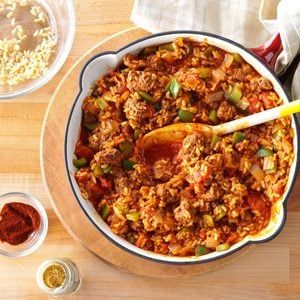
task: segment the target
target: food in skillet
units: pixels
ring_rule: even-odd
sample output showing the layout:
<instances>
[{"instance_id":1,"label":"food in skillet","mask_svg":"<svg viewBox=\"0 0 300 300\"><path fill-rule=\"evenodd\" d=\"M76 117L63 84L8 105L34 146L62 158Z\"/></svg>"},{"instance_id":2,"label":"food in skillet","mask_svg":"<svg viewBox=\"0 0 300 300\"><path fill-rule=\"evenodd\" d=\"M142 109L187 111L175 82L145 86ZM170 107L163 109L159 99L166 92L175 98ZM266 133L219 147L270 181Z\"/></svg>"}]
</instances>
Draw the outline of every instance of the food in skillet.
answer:
<instances>
[{"instance_id":1,"label":"food in skillet","mask_svg":"<svg viewBox=\"0 0 300 300\"><path fill-rule=\"evenodd\" d=\"M137 145L139 139L146 133L156 128L179 122L197 122L215 125L280 105L282 101L274 90L270 82L255 71L239 54L226 52L207 43L179 38L172 43L146 48L137 55L129 54L124 57L122 63L117 69L98 79L90 96L86 97L82 106L83 116L80 137L76 145L74 165L78 169L75 176L84 198L92 202L94 206L113 232L139 247L156 253L179 256L204 255L212 251L223 251L247 236L259 233L270 221L272 204L279 200L285 189L293 156L291 118L287 117L221 137L214 135L210 138L197 134L187 136L181 144L164 145L142 152Z\"/></svg>"}]
</instances>

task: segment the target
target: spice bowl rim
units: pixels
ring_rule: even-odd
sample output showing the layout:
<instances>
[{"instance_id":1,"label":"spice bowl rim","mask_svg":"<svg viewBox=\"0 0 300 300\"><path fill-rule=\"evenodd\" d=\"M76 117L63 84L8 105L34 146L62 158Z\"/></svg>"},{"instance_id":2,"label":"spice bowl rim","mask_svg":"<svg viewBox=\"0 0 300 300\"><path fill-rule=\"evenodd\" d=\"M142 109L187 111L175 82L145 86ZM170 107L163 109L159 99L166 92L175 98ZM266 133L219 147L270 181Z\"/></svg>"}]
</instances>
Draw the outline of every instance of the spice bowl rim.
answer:
<instances>
[{"instance_id":1,"label":"spice bowl rim","mask_svg":"<svg viewBox=\"0 0 300 300\"><path fill-rule=\"evenodd\" d=\"M37 237L30 240L30 238L23 243L19 245L14 246L9 244L5 242L0 241L0 254L7 257L14 258L27 256L35 251L41 246L45 239L48 231L48 217L46 211L41 202L31 195L21 192L11 192L0 195L0 210L5 203L9 203L16 202L30 205L36 209L41 219L41 223L39 228L36 233ZM6 245L12 249L15 247L21 250L11 251L3 249L2 245ZM3 205L2 204L4 200Z\"/></svg>"}]
</instances>

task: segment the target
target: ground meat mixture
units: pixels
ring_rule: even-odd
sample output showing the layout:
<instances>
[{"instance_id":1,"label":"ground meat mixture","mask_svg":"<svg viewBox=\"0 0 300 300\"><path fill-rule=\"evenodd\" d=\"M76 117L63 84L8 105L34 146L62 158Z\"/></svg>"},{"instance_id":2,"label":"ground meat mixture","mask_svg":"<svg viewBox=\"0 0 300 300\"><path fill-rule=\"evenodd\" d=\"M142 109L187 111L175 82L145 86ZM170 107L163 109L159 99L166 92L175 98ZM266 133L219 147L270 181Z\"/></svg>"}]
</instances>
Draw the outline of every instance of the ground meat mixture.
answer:
<instances>
[{"instance_id":1,"label":"ground meat mixture","mask_svg":"<svg viewBox=\"0 0 300 300\"><path fill-rule=\"evenodd\" d=\"M142 123L143 119L147 118L147 111L148 111L146 103L142 101L133 98L129 98L125 103L124 108L124 112L127 118L132 126L132 128L135 128Z\"/></svg>"},{"instance_id":2,"label":"ground meat mixture","mask_svg":"<svg viewBox=\"0 0 300 300\"><path fill-rule=\"evenodd\" d=\"M160 85L158 75L152 72L148 71L129 71L127 78L127 86L130 91L136 91L138 92L142 91L149 92L151 91L159 85Z\"/></svg>"},{"instance_id":3,"label":"ground meat mixture","mask_svg":"<svg viewBox=\"0 0 300 300\"><path fill-rule=\"evenodd\" d=\"M161 158L163 159L156 160L153 165L153 176L155 179L159 179L163 181L167 181L170 180L173 176L174 175L175 167L170 159L166 158Z\"/></svg>"},{"instance_id":4,"label":"ground meat mixture","mask_svg":"<svg viewBox=\"0 0 300 300\"><path fill-rule=\"evenodd\" d=\"M233 119L234 115L236 114L236 110L230 103L223 101L217 110L217 117L221 120L225 122L226 122Z\"/></svg>"},{"instance_id":5,"label":"ground meat mixture","mask_svg":"<svg viewBox=\"0 0 300 300\"><path fill-rule=\"evenodd\" d=\"M138 55L128 54L126 56L125 54L123 61L124 65L128 67L129 69L136 70L142 69L146 67L146 62L144 60L140 59Z\"/></svg>"},{"instance_id":6,"label":"ground meat mixture","mask_svg":"<svg viewBox=\"0 0 300 300\"><path fill-rule=\"evenodd\" d=\"M184 200L181 200L180 205L174 209L174 215L176 220L179 224L179 225L187 227L192 226L193 222L193 217L191 211L190 205L189 205L188 201Z\"/></svg>"},{"instance_id":7,"label":"ground meat mixture","mask_svg":"<svg viewBox=\"0 0 300 300\"><path fill-rule=\"evenodd\" d=\"M280 201L285 189L293 157L293 131L290 118L286 117L224 136L197 134L187 135L182 142L158 146L150 151L140 149L139 144L143 136L152 130L170 124L182 122L197 122L216 125L280 105L282 101L267 78L263 77L237 53L229 53L217 47L188 39L178 38L172 42L162 45L148 47L136 54L127 54L119 67L98 79L90 95L84 99L82 106L83 115L80 136L74 151L75 178L84 198L90 201L113 232L139 248L165 255L181 256L208 255L215 251L225 251L237 242L268 229L271 216L274 212L274 203Z\"/></svg>"},{"instance_id":8,"label":"ground meat mixture","mask_svg":"<svg viewBox=\"0 0 300 300\"><path fill-rule=\"evenodd\" d=\"M118 149L114 148L109 148L101 150L95 154L94 158L97 164L101 165L106 164L112 165L116 166L121 165L122 157L121 153Z\"/></svg>"}]
</instances>

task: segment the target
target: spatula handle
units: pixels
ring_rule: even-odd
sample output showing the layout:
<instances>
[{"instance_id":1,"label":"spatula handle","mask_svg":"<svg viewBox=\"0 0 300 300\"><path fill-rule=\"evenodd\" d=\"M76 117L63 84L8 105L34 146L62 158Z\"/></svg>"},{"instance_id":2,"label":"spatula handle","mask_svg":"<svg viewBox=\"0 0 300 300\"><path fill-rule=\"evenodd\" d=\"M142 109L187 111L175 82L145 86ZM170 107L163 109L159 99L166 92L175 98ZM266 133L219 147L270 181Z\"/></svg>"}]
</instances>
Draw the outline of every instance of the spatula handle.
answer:
<instances>
[{"instance_id":1,"label":"spatula handle","mask_svg":"<svg viewBox=\"0 0 300 300\"><path fill-rule=\"evenodd\" d=\"M281 105L283 106L278 107L280 111L280 116L282 117L295 113L299 113L300 111L300 100L295 100L286 105Z\"/></svg>"},{"instance_id":2,"label":"spatula handle","mask_svg":"<svg viewBox=\"0 0 300 300\"><path fill-rule=\"evenodd\" d=\"M216 134L221 135L227 134L236 131L250 127L260 124L282 117L295 113L300 112L300 100L296 100L290 103L277 107L261 112L252 115L246 116L246 117L215 126L213 130Z\"/></svg>"}]
</instances>

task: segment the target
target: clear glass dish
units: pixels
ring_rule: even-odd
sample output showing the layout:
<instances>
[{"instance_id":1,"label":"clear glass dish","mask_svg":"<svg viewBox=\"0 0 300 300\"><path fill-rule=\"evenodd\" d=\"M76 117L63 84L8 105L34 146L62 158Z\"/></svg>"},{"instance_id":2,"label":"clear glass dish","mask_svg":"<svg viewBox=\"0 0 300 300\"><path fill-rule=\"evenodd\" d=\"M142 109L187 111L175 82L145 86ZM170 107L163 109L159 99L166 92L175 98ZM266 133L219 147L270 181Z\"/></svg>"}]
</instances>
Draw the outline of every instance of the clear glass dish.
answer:
<instances>
[{"instance_id":1,"label":"clear glass dish","mask_svg":"<svg viewBox=\"0 0 300 300\"><path fill-rule=\"evenodd\" d=\"M43 262L39 267L37 271L36 278L37 283L40 288L48 295L53 297L57 297L65 295L75 294L80 288L82 282L81 275L77 267L72 261L67 258L54 258ZM64 269L66 277L62 285L58 287L51 288L46 285L43 279L44 272L48 267L54 265L58 265Z\"/></svg>"},{"instance_id":2,"label":"clear glass dish","mask_svg":"<svg viewBox=\"0 0 300 300\"><path fill-rule=\"evenodd\" d=\"M32 233L29 237L24 243L17 245L11 245L5 242L0 242L0 254L9 257L20 257L25 256L37 250L42 244L47 234L48 228L48 218L45 209L39 201L33 197L24 193L14 192L12 193L8 193L0 196L0 211L2 210L3 206L7 203L15 202L19 202L30 205L36 209L40 216L41 220L40 226L38 230Z\"/></svg>"},{"instance_id":3,"label":"clear glass dish","mask_svg":"<svg viewBox=\"0 0 300 300\"><path fill-rule=\"evenodd\" d=\"M0 85L0 99L10 99L25 95L38 89L44 85L54 77L63 65L69 54L73 43L75 32L75 14L72 0L35 0L34 2L42 8L47 13L49 21L49 25L55 34L55 38L57 42L55 49L55 53L53 54L45 74L35 79L29 80L16 85ZM14 27L20 23L24 28L25 34L27 29L26 28L34 25L30 19L24 13L21 17L21 21L16 20L16 24L14 26L10 24L10 20L6 20L3 16L0 19L0 39L7 37Z\"/></svg>"}]
</instances>

